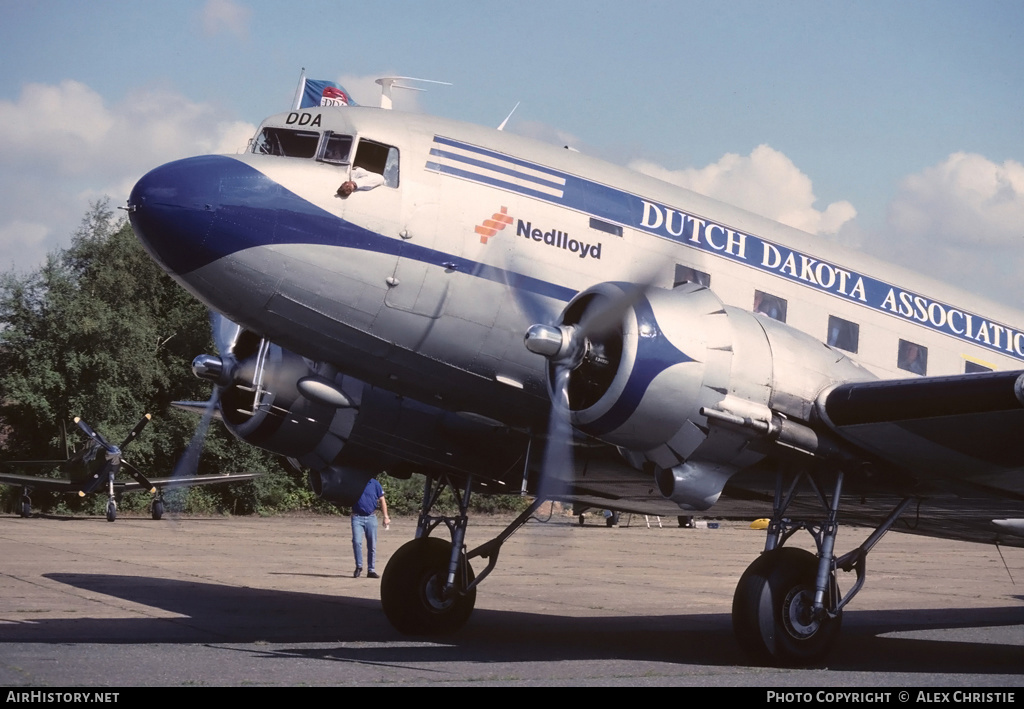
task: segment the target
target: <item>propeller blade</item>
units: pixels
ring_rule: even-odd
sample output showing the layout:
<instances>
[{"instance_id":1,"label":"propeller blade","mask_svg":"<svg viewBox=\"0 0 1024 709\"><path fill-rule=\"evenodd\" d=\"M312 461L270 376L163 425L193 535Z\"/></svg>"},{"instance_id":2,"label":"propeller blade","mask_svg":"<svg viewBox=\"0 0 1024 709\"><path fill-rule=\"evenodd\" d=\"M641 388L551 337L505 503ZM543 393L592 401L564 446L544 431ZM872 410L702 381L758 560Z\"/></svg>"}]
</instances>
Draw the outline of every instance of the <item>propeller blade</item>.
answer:
<instances>
[{"instance_id":1,"label":"propeller blade","mask_svg":"<svg viewBox=\"0 0 1024 709\"><path fill-rule=\"evenodd\" d=\"M88 437L96 442L109 453L113 453L114 447L109 444L102 435L96 431L86 422L80 417L75 416L74 421L78 426Z\"/></svg>"},{"instance_id":2,"label":"propeller blade","mask_svg":"<svg viewBox=\"0 0 1024 709\"><path fill-rule=\"evenodd\" d=\"M573 429L571 424L568 397L568 384L572 369L566 366L558 366L554 375L552 408L549 416L548 429L538 487L538 497L548 500L563 500L571 493L572 482L574 480Z\"/></svg>"},{"instance_id":3,"label":"propeller blade","mask_svg":"<svg viewBox=\"0 0 1024 709\"><path fill-rule=\"evenodd\" d=\"M79 491L79 496L82 497L95 491L97 487L106 481L109 464L105 462L92 473L86 483L82 485Z\"/></svg>"},{"instance_id":4,"label":"propeller blade","mask_svg":"<svg viewBox=\"0 0 1024 709\"><path fill-rule=\"evenodd\" d=\"M172 474L173 478L195 476L197 472L199 459L210 423L216 410L221 391L220 387L215 387L213 392L194 435L188 446L176 464Z\"/></svg>"},{"instance_id":5,"label":"propeller blade","mask_svg":"<svg viewBox=\"0 0 1024 709\"><path fill-rule=\"evenodd\" d=\"M238 337L242 331L241 327L224 316L214 311L210 311L209 315L212 335L219 354L223 357L230 356L233 350Z\"/></svg>"},{"instance_id":6,"label":"propeller blade","mask_svg":"<svg viewBox=\"0 0 1024 709\"><path fill-rule=\"evenodd\" d=\"M651 282L629 284L624 288L622 294L603 303L596 303L584 312L578 327L577 336L581 338L588 338L611 332L620 325L627 311L642 299L652 286Z\"/></svg>"},{"instance_id":7,"label":"propeller blade","mask_svg":"<svg viewBox=\"0 0 1024 709\"><path fill-rule=\"evenodd\" d=\"M136 467L127 461L122 459L121 464L128 472L132 478L152 494L156 493L157 489Z\"/></svg>"},{"instance_id":8,"label":"propeller blade","mask_svg":"<svg viewBox=\"0 0 1024 709\"><path fill-rule=\"evenodd\" d=\"M146 426L152 418L152 414L146 413L124 440L119 448L123 449L124 448L137 437Z\"/></svg>"}]
</instances>

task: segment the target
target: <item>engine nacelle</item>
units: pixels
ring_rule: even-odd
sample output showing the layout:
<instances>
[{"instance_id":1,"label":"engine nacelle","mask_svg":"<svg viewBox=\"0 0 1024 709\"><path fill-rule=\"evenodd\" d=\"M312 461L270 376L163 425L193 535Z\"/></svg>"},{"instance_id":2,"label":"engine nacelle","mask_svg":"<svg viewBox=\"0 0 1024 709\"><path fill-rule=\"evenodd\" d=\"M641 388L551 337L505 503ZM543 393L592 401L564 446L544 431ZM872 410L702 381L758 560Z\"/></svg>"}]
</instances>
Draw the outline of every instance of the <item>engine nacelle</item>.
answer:
<instances>
[{"instance_id":1,"label":"engine nacelle","mask_svg":"<svg viewBox=\"0 0 1024 709\"><path fill-rule=\"evenodd\" d=\"M196 374L216 383L222 390L219 405L224 422L232 434L253 445L288 458L308 469L309 483L316 494L337 504L350 505L360 496L369 478L383 470L402 478L414 472L440 471L477 477L478 489L508 492L501 483L514 471L520 478L527 444L526 436L479 417L447 411L390 392L338 373L331 364L309 360L248 332L239 330L225 348L231 351L223 359L204 354L192 364Z\"/></svg>"},{"instance_id":2,"label":"engine nacelle","mask_svg":"<svg viewBox=\"0 0 1024 709\"><path fill-rule=\"evenodd\" d=\"M836 350L795 329L759 314L725 305L712 290L690 282L672 290L656 288L640 293L629 284L603 283L578 294L563 311L561 326L569 334L574 326L587 333L568 380L567 397L573 425L581 431L618 446L625 457L637 468L652 468L663 494L687 509L706 509L714 503L731 474L760 461L770 449L773 426L777 434L781 421L808 421L818 392L835 382L873 378L871 374ZM609 326L597 327L587 321L599 320L621 309L621 303L629 304L621 318ZM550 367L551 394L555 396L557 361ZM801 424L788 423L790 433Z\"/></svg>"}]
</instances>

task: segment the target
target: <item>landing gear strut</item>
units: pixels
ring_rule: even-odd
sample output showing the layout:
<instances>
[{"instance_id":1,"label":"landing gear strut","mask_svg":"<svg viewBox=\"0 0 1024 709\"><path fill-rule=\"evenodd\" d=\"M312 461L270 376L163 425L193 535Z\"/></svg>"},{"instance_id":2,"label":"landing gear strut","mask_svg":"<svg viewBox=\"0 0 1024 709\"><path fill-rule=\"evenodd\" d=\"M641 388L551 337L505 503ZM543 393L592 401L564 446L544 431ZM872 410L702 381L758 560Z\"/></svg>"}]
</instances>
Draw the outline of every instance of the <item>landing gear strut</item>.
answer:
<instances>
[{"instance_id":1,"label":"landing gear strut","mask_svg":"<svg viewBox=\"0 0 1024 709\"><path fill-rule=\"evenodd\" d=\"M117 517L117 504L114 489L114 469L112 465L108 472L108 502L106 508L106 520L109 522L114 522Z\"/></svg>"},{"instance_id":2,"label":"landing gear strut","mask_svg":"<svg viewBox=\"0 0 1024 709\"><path fill-rule=\"evenodd\" d=\"M468 552L464 543L472 478L467 479L461 492L446 475L436 480L427 477L415 539L400 547L387 563L381 582L381 599L384 612L391 624L402 633L413 635L430 635L451 633L462 627L468 620L474 609L477 585L495 568L501 545L531 517L545 500L538 499L500 534L494 539ZM444 488L451 488L460 510L456 516L433 516L431 511ZM476 577L468 560L477 557L488 559L488 565ZM451 534L451 542L428 535L443 523Z\"/></svg>"},{"instance_id":3,"label":"landing gear strut","mask_svg":"<svg viewBox=\"0 0 1024 709\"><path fill-rule=\"evenodd\" d=\"M912 500L906 497L859 547L838 558L833 555L838 528L837 515L843 480L843 472L837 472L831 502L822 494L809 473L800 472L783 495L782 474L777 479L774 509L763 554L750 565L741 577L735 592L732 609L734 633L743 651L758 663L785 666L803 666L822 661L838 639L842 621L842 610L861 589L865 579L867 554L895 522ZM820 522L794 521L784 516L802 479L806 481L826 510L825 520ZM815 540L817 555L800 549L783 547L784 542L801 529L808 531ZM837 569L856 572L856 582L845 595L841 594L836 578Z\"/></svg>"},{"instance_id":4,"label":"landing gear strut","mask_svg":"<svg viewBox=\"0 0 1024 709\"><path fill-rule=\"evenodd\" d=\"M24 518L30 518L32 515L32 510L31 501L28 488L23 488L20 503L20 516Z\"/></svg>"}]
</instances>

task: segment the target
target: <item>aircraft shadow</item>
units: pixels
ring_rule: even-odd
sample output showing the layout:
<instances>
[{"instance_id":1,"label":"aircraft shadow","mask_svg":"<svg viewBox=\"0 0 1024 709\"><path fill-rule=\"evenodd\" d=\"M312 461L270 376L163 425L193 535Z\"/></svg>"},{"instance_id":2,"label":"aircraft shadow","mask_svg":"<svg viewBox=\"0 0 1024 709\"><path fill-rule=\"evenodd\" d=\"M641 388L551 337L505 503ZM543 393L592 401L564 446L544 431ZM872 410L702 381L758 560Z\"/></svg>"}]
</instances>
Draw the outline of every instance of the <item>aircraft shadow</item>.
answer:
<instances>
[{"instance_id":1,"label":"aircraft shadow","mask_svg":"<svg viewBox=\"0 0 1024 709\"><path fill-rule=\"evenodd\" d=\"M266 643L279 644L338 643L336 647L253 648L270 656L390 664L425 662L529 662L613 659L716 666L746 664L733 637L729 614L703 614L630 617L574 618L478 608L467 627L452 636L409 639L391 628L377 601L319 594L244 588L197 582L117 575L54 573L45 577L81 589L177 614L177 618L69 619L0 625L0 642L181 643ZM849 671L1019 674L1024 666L1024 606L975 609L852 611L844 616L843 637L826 665L829 669ZM934 631L926 638L905 636L914 631Z\"/></svg>"}]
</instances>

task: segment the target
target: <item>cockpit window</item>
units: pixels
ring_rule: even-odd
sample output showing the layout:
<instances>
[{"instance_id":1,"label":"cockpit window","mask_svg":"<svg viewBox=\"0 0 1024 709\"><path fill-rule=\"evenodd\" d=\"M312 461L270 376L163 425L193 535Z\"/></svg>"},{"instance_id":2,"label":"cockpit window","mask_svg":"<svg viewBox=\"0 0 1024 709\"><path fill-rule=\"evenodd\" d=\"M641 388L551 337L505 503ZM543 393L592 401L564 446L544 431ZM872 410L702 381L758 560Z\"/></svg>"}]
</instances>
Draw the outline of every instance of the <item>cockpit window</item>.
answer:
<instances>
[{"instance_id":1,"label":"cockpit window","mask_svg":"<svg viewBox=\"0 0 1024 709\"><path fill-rule=\"evenodd\" d=\"M391 187L398 187L399 181L399 153L397 148L365 139L360 139L353 162L353 168L362 168L366 171L383 175L385 185Z\"/></svg>"},{"instance_id":2,"label":"cockpit window","mask_svg":"<svg viewBox=\"0 0 1024 709\"><path fill-rule=\"evenodd\" d=\"M326 131L323 150L320 160L324 162L339 164L347 164L349 160L349 156L353 140L350 135L335 134L330 131Z\"/></svg>"},{"instance_id":3,"label":"cockpit window","mask_svg":"<svg viewBox=\"0 0 1024 709\"><path fill-rule=\"evenodd\" d=\"M264 127L253 146L253 152L259 154L301 158L313 158L316 154L320 136L318 131L305 131L272 127Z\"/></svg>"}]
</instances>

